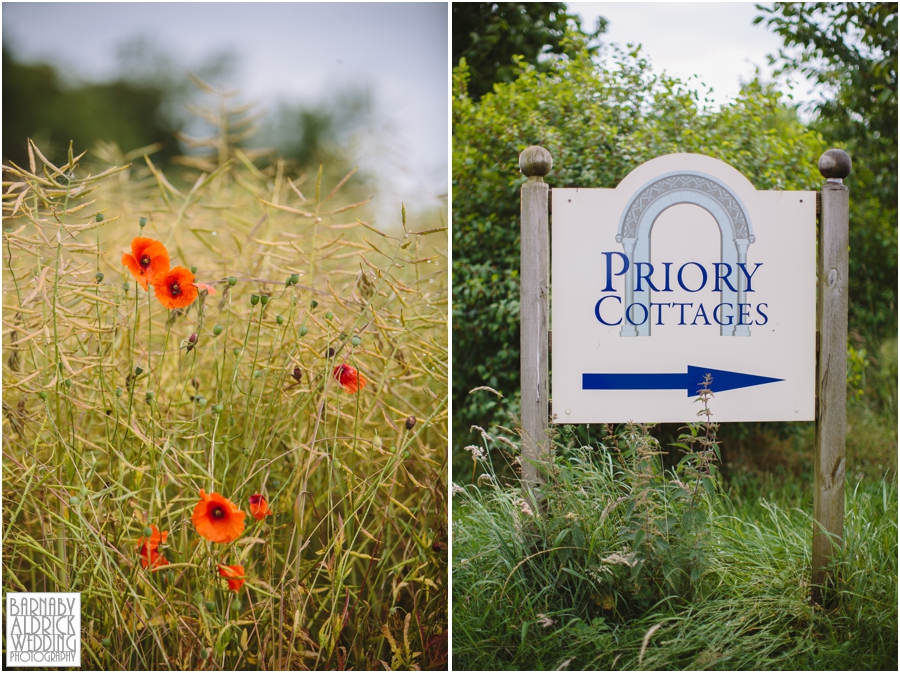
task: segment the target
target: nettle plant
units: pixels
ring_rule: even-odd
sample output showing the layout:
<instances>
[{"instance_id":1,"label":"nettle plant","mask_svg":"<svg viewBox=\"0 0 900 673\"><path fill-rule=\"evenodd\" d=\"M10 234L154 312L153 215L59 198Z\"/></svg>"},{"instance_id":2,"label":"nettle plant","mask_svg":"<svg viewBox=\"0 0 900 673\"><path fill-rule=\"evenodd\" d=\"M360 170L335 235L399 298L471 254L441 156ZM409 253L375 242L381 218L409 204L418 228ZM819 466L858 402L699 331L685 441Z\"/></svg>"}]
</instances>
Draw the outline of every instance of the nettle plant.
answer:
<instances>
[{"instance_id":1,"label":"nettle plant","mask_svg":"<svg viewBox=\"0 0 900 673\"><path fill-rule=\"evenodd\" d=\"M514 442L505 437L495 438L479 428L484 446L469 446L473 462L484 472L467 488L453 485L462 522L454 525L456 567L463 567L458 580L464 586L466 571L476 578L488 571L480 566L497 562L512 569L497 599L510 596L520 589L529 597L533 587L542 587L545 613L567 611L620 620L645 612L662 600L686 602L700 593L710 557L709 542L717 486L719 453L716 424L712 422L709 401L713 396L708 379L698 393L701 421L687 425L672 447L683 454L676 466L665 469L659 442L649 434L652 425L627 424L616 429L606 424L604 436L592 445L566 449L563 445L576 436L572 428L562 426L556 434L557 452L552 461L541 465L546 481L543 486L523 493L517 484L501 487L489 456L504 455L515 470L523 461ZM494 549L485 552L483 536L496 537Z\"/></svg>"}]
</instances>

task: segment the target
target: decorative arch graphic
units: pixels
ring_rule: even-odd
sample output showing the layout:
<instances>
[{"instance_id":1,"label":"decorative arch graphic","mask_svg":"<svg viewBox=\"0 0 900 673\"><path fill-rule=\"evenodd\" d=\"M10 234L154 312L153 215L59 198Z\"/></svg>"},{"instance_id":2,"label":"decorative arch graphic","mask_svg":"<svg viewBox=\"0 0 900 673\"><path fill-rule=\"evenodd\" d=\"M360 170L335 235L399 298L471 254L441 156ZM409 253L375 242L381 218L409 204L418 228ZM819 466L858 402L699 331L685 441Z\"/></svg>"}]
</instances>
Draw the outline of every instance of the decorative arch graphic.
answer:
<instances>
[{"instance_id":1,"label":"decorative arch graphic","mask_svg":"<svg viewBox=\"0 0 900 673\"><path fill-rule=\"evenodd\" d=\"M636 302L650 308L650 288L635 290L635 263L650 262L651 238L653 226L660 215L670 207L681 204L697 205L710 213L718 225L721 236L721 248L720 261L737 270L737 264L746 264L748 247L756 241L747 210L735 193L719 180L701 172L684 170L658 177L638 190L629 202L620 220L616 241L622 244L629 264L625 277L625 308ZM732 325L721 325L720 336L750 336L749 325L737 325L738 304L745 303L746 282L741 274L736 274L737 290L733 291L725 283L721 293L721 303L726 305L721 313L721 322L727 322L730 315ZM650 318L639 325L632 324L624 319L619 336L650 336Z\"/></svg>"}]
</instances>

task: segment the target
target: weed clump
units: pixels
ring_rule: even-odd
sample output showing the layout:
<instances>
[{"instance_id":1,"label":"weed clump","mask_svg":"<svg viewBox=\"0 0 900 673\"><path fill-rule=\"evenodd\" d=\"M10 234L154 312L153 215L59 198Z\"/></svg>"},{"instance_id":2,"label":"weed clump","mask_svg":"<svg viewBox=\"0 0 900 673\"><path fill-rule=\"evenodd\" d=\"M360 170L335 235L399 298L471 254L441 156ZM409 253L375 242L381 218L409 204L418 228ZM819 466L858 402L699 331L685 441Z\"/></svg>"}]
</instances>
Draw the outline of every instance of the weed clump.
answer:
<instances>
[{"instance_id":1,"label":"weed clump","mask_svg":"<svg viewBox=\"0 0 900 673\"><path fill-rule=\"evenodd\" d=\"M523 490L517 481L504 484L491 459L500 456L514 472L523 460L514 441L481 431L481 445L468 447L477 474L468 486L453 484L454 665L468 670L505 668L609 670L624 669L772 669L853 668L865 661L874 668L896 659L897 612L890 596L896 596L896 482L880 482L849 488L844 550L831 569L839 579L838 612L827 613L809 603L811 517L801 489L784 493L781 501L731 499L720 483L718 426L711 421L709 381L699 393L701 421L685 426L672 447L682 455L674 467L664 468L663 450L646 425L607 426L591 446L571 446L564 427L559 430L556 456L538 466L546 482L535 490ZM858 570L878 567L876 575Z\"/></svg>"}]
</instances>

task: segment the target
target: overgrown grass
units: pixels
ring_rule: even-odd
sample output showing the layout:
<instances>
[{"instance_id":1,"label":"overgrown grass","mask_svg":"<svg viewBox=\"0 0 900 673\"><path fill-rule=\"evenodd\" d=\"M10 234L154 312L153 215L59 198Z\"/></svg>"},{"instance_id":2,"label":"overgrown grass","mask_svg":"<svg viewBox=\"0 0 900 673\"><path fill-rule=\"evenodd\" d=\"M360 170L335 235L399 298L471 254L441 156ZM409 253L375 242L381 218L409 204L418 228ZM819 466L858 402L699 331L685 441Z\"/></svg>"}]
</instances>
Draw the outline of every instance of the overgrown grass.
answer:
<instances>
[{"instance_id":1,"label":"overgrown grass","mask_svg":"<svg viewBox=\"0 0 900 673\"><path fill-rule=\"evenodd\" d=\"M326 173L292 174L281 160L261 167L235 146L225 117L208 157L194 160L178 179L139 156L133 166L92 175L73 155L57 167L33 146L31 166L4 166L4 230L3 569L6 590L82 592L83 662L87 668L137 670L182 669L440 668L447 657L446 527L447 405L447 289L446 224L444 212L400 213L394 223L364 223L364 204L341 197L354 179L331 180ZM137 285L119 261L138 234L164 242L175 264L196 268L197 280L215 286L187 308L169 311ZM198 536L190 518L201 489L219 492L247 511L250 494L263 493L274 513L260 522L247 515L244 534L231 544L212 543ZM137 541L151 525L170 533L159 550L169 563L152 572L141 565ZM369 384L358 392L344 391L332 373L343 363L356 367ZM247 582L232 592L215 569L220 564L243 564Z\"/></svg>"},{"instance_id":2,"label":"overgrown grass","mask_svg":"<svg viewBox=\"0 0 900 673\"><path fill-rule=\"evenodd\" d=\"M897 662L897 487L895 477L848 482L846 489L845 547L832 568L839 582L833 606L826 609L809 604L812 532L810 482L786 489L747 473L725 491L703 489L705 503L695 506L690 499L674 497L682 487L690 494L692 480L681 472L664 474L658 462L650 480L642 476L654 444L646 429L628 426L599 440L595 447L580 447L543 468L547 475L540 507L532 507L519 488L498 484L488 456L490 448L514 462L516 451L508 439L487 436L476 454L480 476L475 485L453 487L453 665L455 669L622 670L765 670L893 669ZM691 511L707 517L684 528L684 516ZM686 547L697 550L695 562L685 567ZM648 532L634 539L636 520Z\"/></svg>"}]
</instances>

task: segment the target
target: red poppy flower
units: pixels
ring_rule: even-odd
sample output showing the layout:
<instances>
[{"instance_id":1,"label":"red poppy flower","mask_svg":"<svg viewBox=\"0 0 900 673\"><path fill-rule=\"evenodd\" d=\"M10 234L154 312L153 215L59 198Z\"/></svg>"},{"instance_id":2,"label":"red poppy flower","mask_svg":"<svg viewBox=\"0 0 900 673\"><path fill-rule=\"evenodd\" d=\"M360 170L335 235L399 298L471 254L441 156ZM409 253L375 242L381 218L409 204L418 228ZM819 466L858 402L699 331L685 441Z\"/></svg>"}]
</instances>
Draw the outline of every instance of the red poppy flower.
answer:
<instances>
[{"instance_id":1,"label":"red poppy flower","mask_svg":"<svg viewBox=\"0 0 900 673\"><path fill-rule=\"evenodd\" d=\"M218 570L219 574L227 579L229 587L229 590L237 592L245 582L245 571L243 566L237 565L228 566L223 564L218 564Z\"/></svg>"},{"instance_id":2,"label":"red poppy flower","mask_svg":"<svg viewBox=\"0 0 900 673\"><path fill-rule=\"evenodd\" d=\"M253 517L258 520L263 520L267 516L272 514L272 513L268 506L265 496L258 494L249 495L250 512Z\"/></svg>"},{"instance_id":3,"label":"red poppy flower","mask_svg":"<svg viewBox=\"0 0 900 673\"><path fill-rule=\"evenodd\" d=\"M146 550L157 550L160 545L165 542L169 533L168 531L164 531L160 532L157 526L150 524L151 534L149 537L141 537L138 542L140 548L142 553Z\"/></svg>"},{"instance_id":4,"label":"red poppy flower","mask_svg":"<svg viewBox=\"0 0 900 673\"><path fill-rule=\"evenodd\" d=\"M364 388L367 382L365 378L359 373L357 369L347 363L336 366L333 373L334 377L347 392L354 393Z\"/></svg>"},{"instance_id":5,"label":"red poppy flower","mask_svg":"<svg viewBox=\"0 0 900 673\"><path fill-rule=\"evenodd\" d=\"M136 237L131 241L132 254L124 254L122 258L122 264L128 268L145 291L148 285L157 274L168 272L170 265L168 253L163 244L153 239L141 237Z\"/></svg>"},{"instance_id":6,"label":"red poppy flower","mask_svg":"<svg viewBox=\"0 0 900 673\"><path fill-rule=\"evenodd\" d=\"M160 532L157 526L150 524L151 534L149 537L141 537L138 542L141 558L142 567L146 568L150 566L151 570L155 570L163 566L168 564L168 560L158 552L158 547L165 542L169 532L165 531Z\"/></svg>"},{"instance_id":7,"label":"red poppy flower","mask_svg":"<svg viewBox=\"0 0 900 673\"><path fill-rule=\"evenodd\" d=\"M149 566L152 572L168 564L168 560L155 549L147 549L145 548L140 551L141 557L141 564L143 568L147 568Z\"/></svg>"},{"instance_id":8,"label":"red poppy flower","mask_svg":"<svg viewBox=\"0 0 900 673\"><path fill-rule=\"evenodd\" d=\"M184 308L192 303L198 297L198 290L194 283L194 276L189 270L179 266L156 275L152 280L156 296L160 303L168 309Z\"/></svg>"},{"instance_id":9,"label":"red poppy flower","mask_svg":"<svg viewBox=\"0 0 900 673\"><path fill-rule=\"evenodd\" d=\"M233 541L240 537L245 527L244 523L245 513L233 503L218 493L207 494L201 488L200 493L201 499L195 507L192 517L192 521L198 533L203 537L213 542L225 543Z\"/></svg>"}]
</instances>

